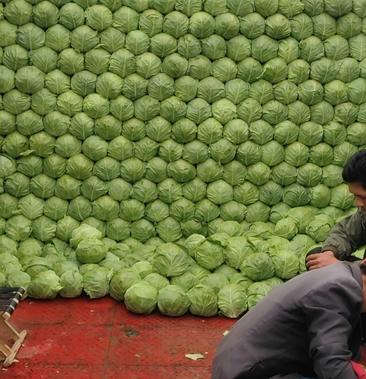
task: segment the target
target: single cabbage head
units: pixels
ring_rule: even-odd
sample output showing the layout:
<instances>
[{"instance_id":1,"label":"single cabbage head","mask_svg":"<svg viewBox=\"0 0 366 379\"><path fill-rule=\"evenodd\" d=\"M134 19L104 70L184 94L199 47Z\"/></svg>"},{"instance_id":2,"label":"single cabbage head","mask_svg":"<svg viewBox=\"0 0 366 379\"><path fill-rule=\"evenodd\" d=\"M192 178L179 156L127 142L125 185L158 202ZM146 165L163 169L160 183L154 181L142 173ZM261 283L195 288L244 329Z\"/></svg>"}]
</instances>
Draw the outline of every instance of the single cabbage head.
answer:
<instances>
[{"instance_id":1,"label":"single cabbage head","mask_svg":"<svg viewBox=\"0 0 366 379\"><path fill-rule=\"evenodd\" d=\"M293 252L287 251L283 251L272 255L272 260L274 265L275 271L276 276L280 278L285 280L290 279L297 275L299 271L299 257Z\"/></svg>"},{"instance_id":2,"label":"single cabbage head","mask_svg":"<svg viewBox=\"0 0 366 379\"><path fill-rule=\"evenodd\" d=\"M148 283L143 281L135 284L128 289L125 294L124 299L125 304L128 310L134 313L141 314L150 314L155 309L157 302L158 293L157 289Z\"/></svg>"},{"instance_id":3,"label":"single cabbage head","mask_svg":"<svg viewBox=\"0 0 366 379\"><path fill-rule=\"evenodd\" d=\"M202 284L198 284L189 291L188 291L187 295L191 303L190 312L194 315L208 317L216 315L218 310L217 296L214 290L209 287Z\"/></svg>"},{"instance_id":4,"label":"single cabbage head","mask_svg":"<svg viewBox=\"0 0 366 379\"><path fill-rule=\"evenodd\" d=\"M76 249L76 255L79 262L84 263L99 263L105 258L107 253L107 249L103 241L95 238L89 238L87 239L83 239L78 245Z\"/></svg>"},{"instance_id":5,"label":"single cabbage head","mask_svg":"<svg viewBox=\"0 0 366 379\"><path fill-rule=\"evenodd\" d=\"M189 257L185 251L180 247L173 243L166 243L157 247L155 255L153 259L153 265L158 273L164 276L171 277L182 275L187 269L189 265Z\"/></svg>"},{"instance_id":6,"label":"single cabbage head","mask_svg":"<svg viewBox=\"0 0 366 379\"><path fill-rule=\"evenodd\" d=\"M243 287L238 284L227 284L219 291L218 296L218 304L220 313L227 317L232 318L237 318L247 310L247 297Z\"/></svg>"},{"instance_id":7,"label":"single cabbage head","mask_svg":"<svg viewBox=\"0 0 366 379\"><path fill-rule=\"evenodd\" d=\"M270 292L272 288L269 283L266 283L266 281L259 281L254 283L248 287L247 295L247 299L248 309L252 308Z\"/></svg>"},{"instance_id":8,"label":"single cabbage head","mask_svg":"<svg viewBox=\"0 0 366 379\"><path fill-rule=\"evenodd\" d=\"M190 306L190 301L185 291L181 287L174 285L168 285L159 291L158 300L158 307L160 312L165 315L170 316L181 316L185 314L188 310Z\"/></svg>"},{"instance_id":9,"label":"single cabbage head","mask_svg":"<svg viewBox=\"0 0 366 379\"><path fill-rule=\"evenodd\" d=\"M255 253L248 256L243 262L240 269L245 276L254 281L258 281L268 279L274 276L274 266L271 258L268 254L264 253Z\"/></svg>"},{"instance_id":10,"label":"single cabbage head","mask_svg":"<svg viewBox=\"0 0 366 379\"><path fill-rule=\"evenodd\" d=\"M41 271L33 278L29 288L29 295L34 298L39 299L55 299L62 287L60 282L60 278L56 275L54 271L50 270L45 271Z\"/></svg>"},{"instance_id":11,"label":"single cabbage head","mask_svg":"<svg viewBox=\"0 0 366 379\"><path fill-rule=\"evenodd\" d=\"M65 298L75 298L80 296L83 290L83 278L81 274L77 271L73 270L70 270L63 273L60 278L60 281L63 288L60 292L60 295Z\"/></svg>"},{"instance_id":12,"label":"single cabbage head","mask_svg":"<svg viewBox=\"0 0 366 379\"><path fill-rule=\"evenodd\" d=\"M109 290L109 285L112 275L112 271L102 267L97 266L96 268L92 268L88 270L83 274L83 278L84 290L91 300L92 299L101 298L107 295Z\"/></svg>"}]
</instances>

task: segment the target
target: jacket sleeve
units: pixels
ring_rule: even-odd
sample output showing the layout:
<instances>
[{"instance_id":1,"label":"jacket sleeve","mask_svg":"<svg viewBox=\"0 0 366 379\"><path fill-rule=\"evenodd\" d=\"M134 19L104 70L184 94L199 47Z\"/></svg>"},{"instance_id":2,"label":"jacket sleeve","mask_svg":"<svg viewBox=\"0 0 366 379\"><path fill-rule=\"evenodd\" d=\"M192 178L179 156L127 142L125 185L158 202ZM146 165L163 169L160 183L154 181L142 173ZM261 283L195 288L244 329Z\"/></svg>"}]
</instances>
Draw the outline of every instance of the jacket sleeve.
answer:
<instances>
[{"instance_id":1,"label":"jacket sleeve","mask_svg":"<svg viewBox=\"0 0 366 379\"><path fill-rule=\"evenodd\" d=\"M349 256L361 246L366 243L366 214L358 209L356 213L342 220L334 226L324 244L321 251L332 250L336 257L342 260Z\"/></svg>"},{"instance_id":2,"label":"jacket sleeve","mask_svg":"<svg viewBox=\"0 0 366 379\"><path fill-rule=\"evenodd\" d=\"M336 283L326 291L314 292L307 295L304 301L304 306L309 337L309 356L312 361L314 371L318 379L358 379L351 365L352 353L349 347L348 342L352 332L351 319L359 316L360 308L360 301L357 297L361 289L356 285L348 286L344 286L340 283Z\"/></svg>"}]
</instances>

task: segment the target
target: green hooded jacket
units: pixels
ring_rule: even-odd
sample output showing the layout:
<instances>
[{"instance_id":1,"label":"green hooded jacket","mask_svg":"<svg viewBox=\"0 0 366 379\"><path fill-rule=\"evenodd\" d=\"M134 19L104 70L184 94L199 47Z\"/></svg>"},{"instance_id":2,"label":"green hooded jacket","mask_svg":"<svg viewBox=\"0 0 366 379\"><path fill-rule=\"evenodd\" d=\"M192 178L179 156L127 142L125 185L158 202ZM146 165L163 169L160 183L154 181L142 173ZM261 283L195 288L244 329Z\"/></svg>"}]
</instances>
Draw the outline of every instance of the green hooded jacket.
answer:
<instances>
[{"instance_id":1,"label":"green hooded jacket","mask_svg":"<svg viewBox=\"0 0 366 379\"><path fill-rule=\"evenodd\" d=\"M322 251L326 251L328 250L332 251L337 258L343 260L349 256L360 247L366 244L366 211L358 209L356 213L342 220L334 226L325 242L323 243Z\"/></svg>"}]
</instances>

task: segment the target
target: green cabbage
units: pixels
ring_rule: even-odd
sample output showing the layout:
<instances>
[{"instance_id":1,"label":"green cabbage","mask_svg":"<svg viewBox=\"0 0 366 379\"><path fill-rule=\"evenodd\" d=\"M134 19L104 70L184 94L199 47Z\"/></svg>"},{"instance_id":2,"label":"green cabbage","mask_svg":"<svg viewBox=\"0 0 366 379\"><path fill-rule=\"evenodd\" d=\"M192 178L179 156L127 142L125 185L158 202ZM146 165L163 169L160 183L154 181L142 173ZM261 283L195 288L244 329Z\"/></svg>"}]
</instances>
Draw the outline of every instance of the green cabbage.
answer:
<instances>
[{"instance_id":1,"label":"green cabbage","mask_svg":"<svg viewBox=\"0 0 366 379\"><path fill-rule=\"evenodd\" d=\"M82 263L98 263L104 259L106 255L107 251L105 244L101 240L94 238L87 238L81 240L76 249L76 255L78 260Z\"/></svg>"},{"instance_id":2,"label":"green cabbage","mask_svg":"<svg viewBox=\"0 0 366 379\"><path fill-rule=\"evenodd\" d=\"M240 267L240 269L245 276L252 280L258 281L271 278L274 274L274 267L273 263L271 259L267 254L263 253L255 253L247 256L243 261Z\"/></svg>"},{"instance_id":3,"label":"green cabbage","mask_svg":"<svg viewBox=\"0 0 366 379\"><path fill-rule=\"evenodd\" d=\"M181 287L174 285L169 285L162 288L159 292L157 302L158 307L160 312L165 315L170 316L181 316L185 314L188 310L190 306L190 302L185 292Z\"/></svg>"},{"instance_id":4,"label":"green cabbage","mask_svg":"<svg viewBox=\"0 0 366 379\"><path fill-rule=\"evenodd\" d=\"M127 309L135 313L142 314L148 314L152 312L155 308L157 304L158 291L154 287L149 284L145 282L140 282L133 285L125 292L124 299Z\"/></svg>"},{"instance_id":5,"label":"green cabbage","mask_svg":"<svg viewBox=\"0 0 366 379\"><path fill-rule=\"evenodd\" d=\"M206 317L214 316L217 312L218 308L217 300L217 296L215 292L210 288L202 284L198 284L189 290L187 294L188 298L191 303L189 308L190 312L194 315Z\"/></svg>"},{"instance_id":6,"label":"green cabbage","mask_svg":"<svg viewBox=\"0 0 366 379\"><path fill-rule=\"evenodd\" d=\"M97 267L92 267L84 273L81 272L83 277L83 285L85 293L89 296L90 299L94 299L103 297L107 295L109 290L109 283L111 279L112 272L110 270L103 267L95 266Z\"/></svg>"},{"instance_id":7,"label":"green cabbage","mask_svg":"<svg viewBox=\"0 0 366 379\"><path fill-rule=\"evenodd\" d=\"M122 301L126 292L128 288L137 283L141 280L140 275L135 270L127 269L123 269L114 274L110 282L109 291L110 296L114 298L115 300Z\"/></svg>"},{"instance_id":8,"label":"green cabbage","mask_svg":"<svg viewBox=\"0 0 366 379\"><path fill-rule=\"evenodd\" d=\"M52 299L56 297L60 290L62 290L62 286L59 277L51 270L46 270L38 273L32 280L28 289L30 294L33 298L42 299Z\"/></svg>"},{"instance_id":9,"label":"green cabbage","mask_svg":"<svg viewBox=\"0 0 366 379\"><path fill-rule=\"evenodd\" d=\"M218 305L220 313L227 317L232 318L237 318L247 310L247 301L246 294L242 287L238 284L227 284L219 291L218 296Z\"/></svg>"},{"instance_id":10,"label":"green cabbage","mask_svg":"<svg viewBox=\"0 0 366 379\"><path fill-rule=\"evenodd\" d=\"M181 248L175 244L171 243L167 243L158 247L154 256L153 261L153 265L158 273L165 276L170 277L178 276L184 274L187 269L189 265L188 257L185 251Z\"/></svg>"}]
</instances>

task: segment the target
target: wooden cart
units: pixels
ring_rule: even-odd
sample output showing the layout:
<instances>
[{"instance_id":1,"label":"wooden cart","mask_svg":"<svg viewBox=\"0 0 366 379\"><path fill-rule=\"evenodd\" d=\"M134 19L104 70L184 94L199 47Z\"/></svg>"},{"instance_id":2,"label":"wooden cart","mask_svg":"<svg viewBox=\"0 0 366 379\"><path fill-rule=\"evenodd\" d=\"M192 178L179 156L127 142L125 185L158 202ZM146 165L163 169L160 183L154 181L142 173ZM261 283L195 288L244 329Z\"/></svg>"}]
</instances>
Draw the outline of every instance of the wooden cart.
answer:
<instances>
[{"instance_id":1,"label":"wooden cart","mask_svg":"<svg viewBox=\"0 0 366 379\"><path fill-rule=\"evenodd\" d=\"M11 315L12 315L21 299L25 297L25 290L22 288L0 288L0 363L4 367L10 366L15 360L16 355L24 340L27 333L25 330L19 331L11 324L10 319Z\"/></svg>"}]
</instances>

